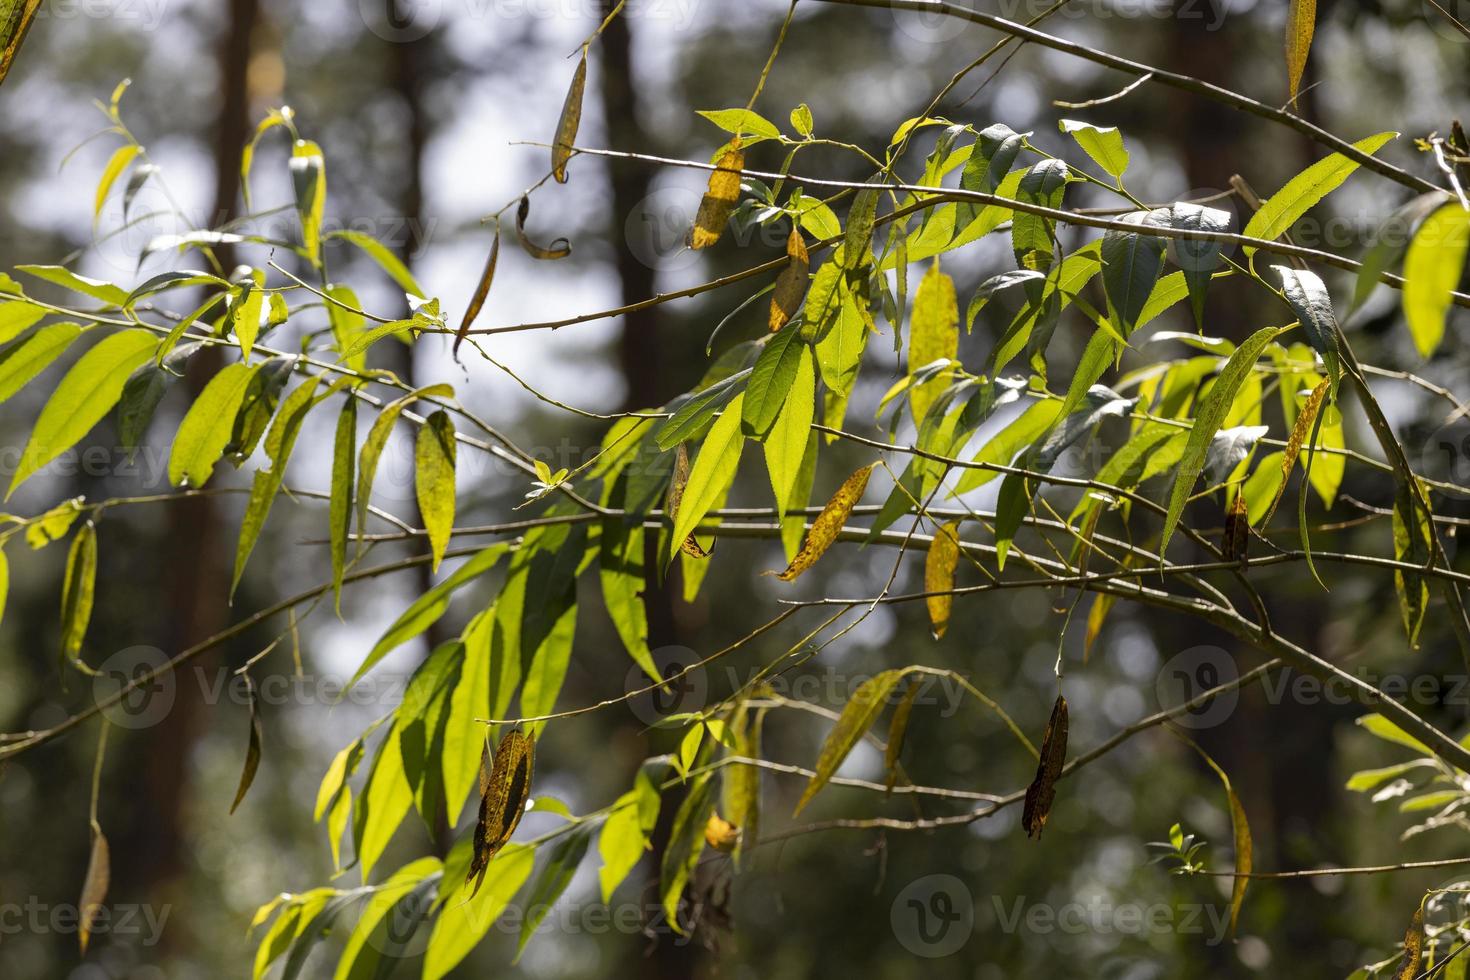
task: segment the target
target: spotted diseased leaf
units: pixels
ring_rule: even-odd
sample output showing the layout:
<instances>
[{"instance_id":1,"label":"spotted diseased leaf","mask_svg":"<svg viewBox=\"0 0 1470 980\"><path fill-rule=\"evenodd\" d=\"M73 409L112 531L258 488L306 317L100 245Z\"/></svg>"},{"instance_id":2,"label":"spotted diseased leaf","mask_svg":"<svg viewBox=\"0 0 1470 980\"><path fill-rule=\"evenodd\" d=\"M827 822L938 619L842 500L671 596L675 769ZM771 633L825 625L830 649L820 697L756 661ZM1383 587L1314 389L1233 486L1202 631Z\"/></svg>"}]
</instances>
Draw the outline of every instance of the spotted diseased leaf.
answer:
<instances>
[{"instance_id":1,"label":"spotted diseased leaf","mask_svg":"<svg viewBox=\"0 0 1470 980\"><path fill-rule=\"evenodd\" d=\"M810 257L804 240L798 227L793 225L787 243L787 261L776 281L771 301L767 327L773 332L785 326L800 307L807 290L810 267Z\"/></svg>"},{"instance_id":2,"label":"spotted diseased leaf","mask_svg":"<svg viewBox=\"0 0 1470 980\"><path fill-rule=\"evenodd\" d=\"M1236 492L1227 515L1223 532L1222 551L1225 559L1231 561L1240 561L1246 559L1250 529L1248 514L1247 498L1244 492Z\"/></svg>"},{"instance_id":3,"label":"spotted diseased leaf","mask_svg":"<svg viewBox=\"0 0 1470 980\"><path fill-rule=\"evenodd\" d=\"M247 751L234 800L230 809L231 816L237 810L252 785L260 763L262 746L262 736L259 715L259 701L256 689L248 674L244 675L249 706L249 730Z\"/></svg>"},{"instance_id":4,"label":"spotted diseased leaf","mask_svg":"<svg viewBox=\"0 0 1470 980\"><path fill-rule=\"evenodd\" d=\"M471 898L483 884L485 873L496 853L509 841L523 813L530 794L533 771L534 744L530 738L518 731L511 731L502 738L494 753L493 765L487 769L482 763L481 805L473 839L473 856L465 880L475 880Z\"/></svg>"},{"instance_id":5,"label":"spotted diseased leaf","mask_svg":"<svg viewBox=\"0 0 1470 980\"><path fill-rule=\"evenodd\" d=\"M906 673L904 669L892 669L882 672L863 682L853 694L822 746L811 777L793 812L796 816L829 781L858 742L873 724L893 690Z\"/></svg>"},{"instance_id":6,"label":"spotted diseased leaf","mask_svg":"<svg viewBox=\"0 0 1470 980\"><path fill-rule=\"evenodd\" d=\"M870 477L877 464L873 463L852 473L827 503L810 528L801 549L785 570L776 575L782 581L793 581L818 561L836 540L852 511L865 492Z\"/></svg>"},{"instance_id":7,"label":"spotted diseased leaf","mask_svg":"<svg viewBox=\"0 0 1470 980\"><path fill-rule=\"evenodd\" d=\"M452 352L456 356L459 347L483 307L495 275L501 238L498 222L487 261L470 303L467 307L460 327L456 334Z\"/></svg>"},{"instance_id":8,"label":"spotted diseased leaf","mask_svg":"<svg viewBox=\"0 0 1470 980\"><path fill-rule=\"evenodd\" d=\"M1291 472L1309 435L1314 431L1317 419L1331 384L1330 379L1323 379L1312 391L1301 408L1289 437L1281 462L1281 481L1266 514L1260 523L1263 527L1269 522L1283 495Z\"/></svg>"},{"instance_id":9,"label":"spotted diseased leaf","mask_svg":"<svg viewBox=\"0 0 1470 980\"><path fill-rule=\"evenodd\" d=\"M104 905L110 882L110 851L108 841L100 826L93 821L91 835L91 849L78 907L79 918L78 929L78 938L81 954L85 957L91 937L105 910Z\"/></svg>"},{"instance_id":10,"label":"spotted diseased leaf","mask_svg":"<svg viewBox=\"0 0 1470 980\"><path fill-rule=\"evenodd\" d=\"M437 571L451 536L455 512L455 495L456 444L454 427L447 412L441 409L433 413L419 431L415 450L416 478L415 485L418 504L427 531L433 557L432 568Z\"/></svg>"},{"instance_id":11,"label":"spotted diseased leaf","mask_svg":"<svg viewBox=\"0 0 1470 980\"><path fill-rule=\"evenodd\" d=\"M959 551L958 522L950 522L940 527L935 533L926 557L925 568L925 590L928 594L926 601L933 635L936 640L942 638L947 629L952 607L955 572Z\"/></svg>"},{"instance_id":12,"label":"spotted diseased leaf","mask_svg":"<svg viewBox=\"0 0 1470 980\"><path fill-rule=\"evenodd\" d=\"M737 136L730 143L718 160L709 180L707 189L701 200L694 224L688 236L688 245L696 250L710 247L717 243L723 233L731 212L739 198L741 179L740 171L744 168L744 153L741 147L741 139Z\"/></svg>"},{"instance_id":13,"label":"spotted diseased leaf","mask_svg":"<svg viewBox=\"0 0 1470 980\"><path fill-rule=\"evenodd\" d=\"M1295 105L1314 33L1316 16L1316 0L1290 0L1285 31L1285 51L1288 74L1289 103Z\"/></svg>"},{"instance_id":14,"label":"spotted diseased leaf","mask_svg":"<svg viewBox=\"0 0 1470 980\"><path fill-rule=\"evenodd\" d=\"M1423 904L1421 903L1415 910L1404 936L1402 957L1394 975L1394 980L1412 980L1420 974L1420 967L1426 941Z\"/></svg>"},{"instance_id":15,"label":"spotted diseased leaf","mask_svg":"<svg viewBox=\"0 0 1470 980\"><path fill-rule=\"evenodd\" d=\"M570 254L571 248L570 243L565 237L554 239L550 246L541 246L528 237L525 228L530 209L529 196L523 195L518 205L515 225L517 236L524 251L533 258L541 260L556 260L564 258Z\"/></svg>"},{"instance_id":16,"label":"spotted diseased leaf","mask_svg":"<svg viewBox=\"0 0 1470 980\"><path fill-rule=\"evenodd\" d=\"M1045 730L1037 771L1025 794L1022 825L1029 837L1040 838L1051 811L1055 797L1055 785L1062 772L1066 756L1068 732L1068 708L1065 698L1058 695Z\"/></svg>"},{"instance_id":17,"label":"spotted diseased leaf","mask_svg":"<svg viewBox=\"0 0 1470 980\"><path fill-rule=\"evenodd\" d=\"M552 175L558 183L566 183L568 178L566 168L571 157L581 118L587 70L587 50L585 46L565 99L554 140L551 155Z\"/></svg>"},{"instance_id":18,"label":"spotted diseased leaf","mask_svg":"<svg viewBox=\"0 0 1470 980\"><path fill-rule=\"evenodd\" d=\"M42 4L42 0L9 0L2 12L4 17L0 21L0 84L8 74L15 57L36 15ZM82 951L85 952L85 940Z\"/></svg>"},{"instance_id":19,"label":"spotted diseased leaf","mask_svg":"<svg viewBox=\"0 0 1470 980\"><path fill-rule=\"evenodd\" d=\"M81 647L89 624L94 602L97 565L97 539L95 525L90 521L86 521L73 540L68 556L64 576L61 605L62 663L72 663L85 670L80 660Z\"/></svg>"}]
</instances>

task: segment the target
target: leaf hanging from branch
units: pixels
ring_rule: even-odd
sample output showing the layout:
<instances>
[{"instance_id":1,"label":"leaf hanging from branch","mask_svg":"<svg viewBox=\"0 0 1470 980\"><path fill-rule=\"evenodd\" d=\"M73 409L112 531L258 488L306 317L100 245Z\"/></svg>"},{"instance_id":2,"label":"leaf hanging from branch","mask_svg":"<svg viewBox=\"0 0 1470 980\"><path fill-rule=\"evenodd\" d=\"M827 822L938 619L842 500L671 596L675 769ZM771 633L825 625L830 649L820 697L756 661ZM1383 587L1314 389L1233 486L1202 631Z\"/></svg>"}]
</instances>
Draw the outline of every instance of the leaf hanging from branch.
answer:
<instances>
[{"instance_id":1,"label":"leaf hanging from branch","mask_svg":"<svg viewBox=\"0 0 1470 980\"><path fill-rule=\"evenodd\" d=\"M787 324L799 308L807 290L810 266L810 259L806 245L798 227L794 223L787 242L787 263L777 278L772 296L768 321L769 331L776 332Z\"/></svg>"},{"instance_id":2,"label":"leaf hanging from branch","mask_svg":"<svg viewBox=\"0 0 1470 980\"><path fill-rule=\"evenodd\" d=\"M497 220L495 234L487 261L473 296L467 308L454 342L452 353L457 356L458 349L484 305L495 274L501 238L499 223Z\"/></svg>"},{"instance_id":3,"label":"leaf hanging from branch","mask_svg":"<svg viewBox=\"0 0 1470 980\"><path fill-rule=\"evenodd\" d=\"M8 74L14 59L41 5L41 0L11 0L4 11L4 20L0 24L0 84Z\"/></svg>"},{"instance_id":4,"label":"leaf hanging from branch","mask_svg":"<svg viewBox=\"0 0 1470 980\"><path fill-rule=\"evenodd\" d=\"M739 137L735 137L716 163L716 170L711 174L706 192L701 200L694 225L688 236L688 245L695 250L711 247L720 239L729 216L739 198L741 178L740 173L744 166L744 156Z\"/></svg>"},{"instance_id":5,"label":"leaf hanging from branch","mask_svg":"<svg viewBox=\"0 0 1470 980\"><path fill-rule=\"evenodd\" d=\"M571 157L581 117L587 69L587 50L584 46L580 60L567 94L558 124L551 155L552 176L559 183L566 183L568 179L566 167Z\"/></svg>"},{"instance_id":6,"label":"leaf hanging from branch","mask_svg":"<svg viewBox=\"0 0 1470 980\"><path fill-rule=\"evenodd\" d=\"M533 769L533 741L521 732L513 731L504 736L494 754L493 766L487 772L482 762L482 799L473 840L473 856L465 880L476 879L472 895L477 892L483 883L485 873L493 857L510 839L524 811L530 792Z\"/></svg>"},{"instance_id":7,"label":"leaf hanging from branch","mask_svg":"<svg viewBox=\"0 0 1470 980\"><path fill-rule=\"evenodd\" d=\"M1307 61L1314 34L1316 14L1316 0L1291 0L1285 30L1285 50L1289 84L1289 103L1294 105L1298 97L1300 84Z\"/></svg>"},{"instance_id":8,"label":"leaf hanging from branch","mask_svg":"<svg viewBox=\"0 0 1470 980\"><path fill-rule=\"evenodd\" d=\"M549 247L539 245L528 238L525 232L525 224L528 218L530 209L529 197L522 195L518 206L516 217L516 232L523 249L534 258L542 260L556 260L564 258L570 254L571 248L570 242L564 237L555 239Z\"/></svg>"},{"instance_id":9,"label":"leaf hanging from branch","mask_svg":"<svg viewBox=\"0 0 1470 980\"><path fill-rule=\"evenodd\" d=\"M1022 825L1028 836L1039 839L1050 814L1055 796L1055 784L1061 774L1065 761L1068 733L1068 708L1064 697L1058 695L1045 731L1036 774L1025 795Z\"/></svg>"},{"instance_id":10,"label":"leaf hanging from branch","mask_svg":"<svg viewBox=\"0 0 1470 980\"><path fill-rule=\"evenodd\" d=\"M878 465L874 463L851 474L824 507L812 525L801 549L785 570L776 574L781 581L792 581L816 563L836 540L857 502L861 499L873 470Z\"/></svg>"}]
</instances>

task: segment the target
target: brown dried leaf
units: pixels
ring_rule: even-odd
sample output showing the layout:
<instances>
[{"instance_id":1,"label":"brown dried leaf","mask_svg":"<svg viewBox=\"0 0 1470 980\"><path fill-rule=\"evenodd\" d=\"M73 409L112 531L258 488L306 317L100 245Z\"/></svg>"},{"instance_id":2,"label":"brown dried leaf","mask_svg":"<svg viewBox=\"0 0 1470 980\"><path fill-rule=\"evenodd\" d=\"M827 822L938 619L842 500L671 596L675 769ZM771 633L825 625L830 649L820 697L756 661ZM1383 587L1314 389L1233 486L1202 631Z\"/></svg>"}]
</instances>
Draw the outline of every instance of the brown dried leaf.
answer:
<instances>
[{"instance_id":1,"label":"brown dried leaf","mask_svg":"<svg viewBox=\"0 0 1470 980\"><path fill-rule=\"evenodd\" d=\"M262 735L258 712L258 697L255 687L248 674L244 674L250 711L249 723L250 725L246 759L241 773L236 796L229 812L233 814L245 797L253 783L261 759Z\"/></svg>"},{"instance_id":2,"label":"brown dried leaf","mask_svg":"<svg viewBox=\"0 0 1470 980\"><path fill-rule=\"evenodd\" d=\"M1049 816L1055 797L1055 784L1061 774L1065 762L1068 730L1068 710L1065 698L1059 695L1055 703L1045 731L1037 772L1025 795L1022 824L1028 836L1039 839Z\"/></svg>"},{"instance_id":3,"label":"brown dried leaf","mask_svg":"<svg viewBox=\"0 0 1470 980\"><path fill-rule=\"evenodd\" d=\"M581 59L575 72L564 103L553 144L551 158L552 174L557 183L565 183L567 179L566 166L571 156L581 117L587 69L587 51L584 46Z\"/></svg>"},{"instance_id":4,"label":"brown dried leaf","mask_svg":"<svg viewBox=\"0 0 1470 980\"><path fill-rule=\"evenodd\" d=\"M1263 528L1268 524L1276 509L1285 491L1291 472L1306 441L1313 428L1316 419L1330 387L1330 379L1323 379L1312 391L1303 405L1294 425L1282 457L1282 479L1270 506L1260 523Z\"/></svg>"},{"instance_id":5,"label":"brown dried leaf","mask_svg":"<svg viewBox=\"0 0 1470 980\"><path fill-rule=\"evenodd\" d=\"M80 918L78 936L81 953L85 955L95 925L102 910L110 881L110 852L108 842L100 827L94 822L92 826L92 846L79 904Z\"/></svg>"},{"instance_id":6,"label":"brown dried leaf","mask_svg":"<svg viewBox=\"0 0 1470 980\"><path fill-rule=\"evenodd\" d=\"M714 245L720 238L730 213L738 200L740 191L740 173L744 165L744 154L737 136L718 160L709 180L708 188L701 201L694 226L690 231L688 242L692 249L702 249Z\"/></svg>"},{"instance_id":7,"label":"brown dried leaf","mask_svg":"<svg viewBox=\"0 0 1470 980\"><path fill-rule=\"evenodd\" d=\"M466 336L472 324L479 314L485 302L493 280L497 263L501 237L498 223L489 256L474 294L466 311L461 325L456 335L452 353L456 355L460 345Z\"/></svg>"},{"instance_id":8,"label":"brown dried leaf","mask_svg":"<svg viewBox=\"0 0 1470 980\"><path fill-rule=\"evenodd\" d=\"M941 639L946 632L953 602L952 590L954 585L956 565L959 553L958 522L951 522L940 527L934 536L926 558L925 569L925 591L931 593L926 599L934 639Z\"/></svg>"},{"instance_id":9,"label":"brown dried leaf","mask_svg":"<svg viewBox=\"0 0 1470 980\"><path fill-rule=\"evenodd\" d=\"M1243 492L1237 490L1231 507L1226 519L1223 533L1222 548L1225 560L1230 561L1244 560L1247 554L1250 528L1248 517L1247 501Z\"/></svg>"},{"instance_id":10,"label":"brown dried leaf","mask_svg":"<svg viewBox=\"0 0 1470 980\"><path fill-rule=\"evenodd\" d=\"M550 246L542 246L529 239L524 230L525 223L528 217L530 208L529 196L523 195L518 205L516 219L516 232L522 247L531 257L542 260L555 260L567 257L571 250L570 242L564 237L555 239Z\"/></svg>"},{"instance_id":11,"label":"brown dried leaf","mask_svg":"<svg viewBox=\"0 0 1470 980\"><path fill-rule=\"evenodd\" d=\"M497 852L509 841L524 811L530 792L533 769L533 742L520 731L513 731L504 736L494 754L493 766L487 775L482 761L482 799L473 842L474 852L466 880L476 879L471 896L478 892L489 864Z\"/></svg>"},{"instance_id":12,"label":"brown dried leaf","mask_svg":"<svg viewBox=\"0 0 1470 980\"><path fill-rule=\"evenodd\" d=\"M1422 903L1415 911L1405 935L1403 943L1403 958L1394 975L1394 980L1412 980L1418 974L1425 943L1424 913Z\"/></svg>"},{"instance_id":13,"label":"brown dried leaf","mask_svg":"<svg viewBox=\"0 0 1470 980\"><path fill-rule=\"evenodd\" d=\"M818 561L837 538L853 508L862 497L872 472L878 464L874 463L851 474L828 502L811 526L801 549L785 570L776 575L781 581L792 581Z\"/></svg>"},{"instance_id":14,"label":"brown dried leaf","mask_svg":"<svg viewBox=\"0 0 1470 980\"><path fill-rule=\"evenodd\" d=\"M724 819L717 812L711 812L704 831L706 843L712 848L727 853L733 851L739 839L740 833L739 828L734 824Z\"/></svg>"},{"instance_id":15,"label":"brown dried leaf","mask_svg":"<svg viewBox=\"0 0 1470 980\"><path fill-rule=\"evenodd\" d=\"M787 324L799 308L808 288L810 265L809 253L798 227L793 225L787 244L787 263L777 278L772 297L768 321L770 331L775 332Z\"/></svg>"}]
</instances>

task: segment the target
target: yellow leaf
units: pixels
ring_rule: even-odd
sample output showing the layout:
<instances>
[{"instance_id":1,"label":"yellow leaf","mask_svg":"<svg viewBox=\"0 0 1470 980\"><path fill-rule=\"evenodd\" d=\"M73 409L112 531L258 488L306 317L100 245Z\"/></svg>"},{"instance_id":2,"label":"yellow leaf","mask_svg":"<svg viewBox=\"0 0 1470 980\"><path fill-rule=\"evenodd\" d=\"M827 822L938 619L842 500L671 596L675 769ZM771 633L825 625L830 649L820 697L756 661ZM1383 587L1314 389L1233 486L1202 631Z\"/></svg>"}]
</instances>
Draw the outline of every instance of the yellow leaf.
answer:
<instances>
[{"instance_id":1,"label":"yellow leaf","mask_svg":"<svg viewBox=\"0 0 1470 980\"><path fill-rule=\"evenodd\" d=\"M1291 0L1285 31L1285 49L1289 80L1290 103L1295 103L1298 97L1300 82L1303 75L1314 33L1316 10L1316 0Z\"/></svg>"},{"instance_id":2,"label":"yellow leaf","mask_svg":"<svg viewBox=\"0 0 1470 980\"><path fill-rule=\"evenodd\" d=\"M810 266L809 254L799 229L794 224L787 241L787 263L777 278L772 296L768 321L769 331L776 332L788 323L800 305L807 291Z\"/></svg>"},{"instance_id":3,"label":"yellow leaf","mask_svg":"<svg viewBox=\"0 0 1470 980\"><path fill-rule=\"evenodd\" d=\"M915 295L912 315L908 362L910 374L937 360L955 358L958 347L958 326L959 316L955 288L952 278L941 272L937 258L922 278ZM930 405L948 383L947 377L942 376L912 388L909 398L915 424L921 422Z\"/></svg>"},{"instance_id":4,"label":"yellow leaf","mask_svg":"<svg viewBox=\"0 0 1470 980\"><path fill-rule=\"evenodd\" d=\"M942 638L947 628L953 601L952 593L959 550L957 522L951 522L940 527L934 536L926 558L925 569L925 591L932 594L927 596L926 601L934 638Z\"/></svg>"},{"instance_id":5,"label":"yellow leaf","mask_svg":"<svg viewBox=\"0 0 1470 980\"><path fill-rule=\"evenodd\" d=\"M587 67L587 54L585 46L566 97L558 125L552 150L552 172L556 182L565 183L567 179L566 166L571 156L581 117Z\"/></svg>"},{"instance_id":6,"label":"yellow leaf","mask_svg":"<svg viewBox=\"0 0 1470 980\"><path fill-rule=\"evenodd\" d=\"M694 249L702 249L714 245L720 238L731 211L739 198L741 177L739 171L743 169L745 159L737 136L719 159L709 181L707 190L701 201L694 226L689 234L689 246Z\"/></svg>"},{"instance_id":7,"label":"yellow leaf","mask_svg":"<svg viewBox=\"0 0 1470 980\"><path fill-rule=\"evenodd\" d=\"M454 520L456 447L454 427L446 411L440 410L432 414L419 431L416 444L416 495L430 543L434 570L438 568L448 544Z\"/></svg>"}]
</instances>

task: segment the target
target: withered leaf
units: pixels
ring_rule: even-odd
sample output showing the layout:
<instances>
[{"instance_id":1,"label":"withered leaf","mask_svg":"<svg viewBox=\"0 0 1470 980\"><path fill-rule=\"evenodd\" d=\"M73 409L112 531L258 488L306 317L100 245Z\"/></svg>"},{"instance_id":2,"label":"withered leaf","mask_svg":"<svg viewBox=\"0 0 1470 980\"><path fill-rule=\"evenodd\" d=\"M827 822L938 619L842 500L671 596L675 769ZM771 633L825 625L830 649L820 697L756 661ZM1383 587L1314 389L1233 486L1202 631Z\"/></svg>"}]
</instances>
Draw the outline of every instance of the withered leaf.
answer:
<instances>
[{"instance_id":1,"label":"withered leaf","mask_svg":"<svg viewBox=\"0 0 1470 980\"><path fill-rule=\"evenodd\" d=\"M675 460L673 472L666 497L665 510L671 524L676 520L684 491L690 475L690 464L686 444L680 443L675 451ZM690 533L680 545L681 550L692 558L705 559L710 558L713 548L707 550L701 546L694 535Z\"/></svg>"},{"instance_id":2,"label":"withered leaf","mask_svg":"<svg viewBox=\"0 0 1470 980\"><path fill-rule=\"evenodd\" d=\"M924 685L918 677L911 679L907 692L896 708L890 722L885 751L886 786L890 792L898 780L901 758L911 714L917 697Z\"/></svg>"},{"instance_id":3,"label":"withered leaf","mask_svg":"<svg viewBox=\"0 0 1470 980\"><path fill-rule=\"evenodd\" d=\"M787 263L777 278L772 297L768 321L770 332L778 331L789 322L800 306L808 287L810 264L809 253L798 227L793 225L787 244Z\"/></svg>"},{"instance_id":4,"label":"withered leaf","mask_svg":"<svg viewBox=\"0 0 1470 980\"><path fill-rule=\"evenodd\" d=\"M6 6L4 22L0 22L0 82L3 82L24 39L41 5L41 0L14 0Z\"/></svg>"},{"instance_id":5,"label":"withered leaf","mask_svg":"<svg viewBox=\"0 0 1470 980\"><path fill-rule=\"evenodd\" d=\"M1022 824L1028 836L1039 839L1049 816L1055 797L1055 784L1061 774L1065 762L1068 730L1068 710L1065 698L1058 695L1045 731L1036 774L1025 795Z\"/></svg>"},{"instance_id":6,"label":"withered leaf","mask_svg":"<svg viewBox=\"0 0 1470 980\"><path fill-rule=\"evenodd\" d=\"M740 835L739 827L723 818L716 812L711 812L705 828L705 838L708 845L717 850L728 853L734 850Z\"/></svg>"},{"instance_id":7,"label":"withered leaf","mask_svg":"<svg viewBox=\"0 0 1470 980\"><path fill-rule=\"evenodd\" d=\"M483 762L481 782L482 798L473 841L474 854L465 880L476 879L471 897L479 891L488 867L495 854L508 842L520 820L530 795L533 766L533 742L520 731L512 731L504 736L494 753L493 764L487 772Z\"/></svg>"},{"instance_id":8,"label":"withered leaf","mask_svg":"<svg viewBox=\"0 0 1470 980\"><path fill-rule=\"evenodd\" d=\"M1403 943L1403 958L1394 975L1394 980L1411 980L1418 975L1420 962L1423 955L1425 941L1424 912L1422 903L1415 911L1405 935Z\"/></svg>"},{"instance_id":9,"label":"withered leaf","mask_svg":"<svg viewBox=\"0 0 1470 980\"><path fill-rule=\"evenodd\" d=\"M85 955L93 931L103 907L110 882L110 854L108 842L99 825L94 821L92 825L92 845L79 905L80 917L78 936L81 953Z\"/></svg>"},{"instance_id":10,"label":"withered leaf","mask_svg":"<svg viewBox=\"0 0 1470 980\"><path fill-rule=\"evenodd\" d=\"M1307 439L1313 428L1331 384L1331 380L1324 378L1312 391L1303 405L1294 425L1282 457L1282 479L1270 506L1261 522L1263 527L1270 521L1284 493L1292 470Z\"/></svg>"},{"instance_id":11,"label":"withered leaf","mask_svg":"<svg viewBox=\"0 0 1470 980\"><path fill-rule=\"evenodd\" d=\"M1237 491L1225 521L1222 545L1224 557L1227 561L1238 561L1246 558L1250 531L1247 503L1244 492Z\"/></svg>"},{"instance_id":12,"label":"withered leaf","mask_svg":"<svg viewBox=\"0 0 1470 980\"><path fill-rule=\"evenodd\" d=\"M878 465L874 463L851 474L827 503L810 528L801 549L785 570L776 575L781 581L792 581L817 562L836 540L857 502L861 499L873 470Z\"/></svg>"},{"instance_id":13,"label":"withered leaf","mask_svg":"<svg viewBox=\"0 0 1470 980\"><path fill-rule=\"evenodd\" d=\"M552 147L551 162L553 178L559 183L564 183L568 180L566 166L571 156L580 122L587 69L587 50L585 46L565 100Z\"/></svg>"},{"instance_id":14,"label":"withered leaf","mask_svg":"<svg viewBox=\"0 0 1470 980\"><path fill-rule=\"evenodd\" d=\"M460 345L467 335L470 328L482 309L491 287L497 264L501 238L498 221L489 256L474 294L467 308L461 325L456 335L452 353L456 356Z\"/></svg>"},{"instance_id":15,"label":"withered leaf","mask_svg":"<svg viewBox=\"0 0 1470 980\"><path fill-rule=\"evenodd\" d=\"M927 596L926 601L934 638L939 639L945 635L952 608L955 571L959 552L958 522L951 522L940 527L933 537L925 562L925 591L932 594Z\"/></svg>"},{"instance_id":16,"label":"withered leaf","mask_svg":"<svg viewBox=\"0 0 1470 980\"><path fill-rule=\"evenodd\" d=\"M229 812L233 814L245 797L251 786L257 772L261 756L262 737L258 711L258 697L255 687L248 674L244 675L250 711L249 722L249 737L246 757L240 778L235 799Z\"/></svg>"},{"instance_id":17,"label":"withered leaf","mask_svg":"<svg viewBox=\"0 0 1470 980\"><path fill-rule=\"evenodd\" d=\"M525 232L525 223L529 215L530 206L529 197L523 195L517 208L516 223L517 236L524 250L534 258L544 260L555 260L563 258L570 254L571 249L570 242L564 237L555 239L549 247L537 244L528 238Z\"/></svg>"},{"instance_id":18,"label":"withered leaf","mask_svg":"<svg viewBox=\"0 0 1470 980\"><path fill-rule=\"evenodd\" d=\"M730 214L739 198L741 175L744 164L744 154L737 136L718 160L709 180L708 188L701 201L694 226L690 231L688 242L692 249L702 249L714 245L720 238Z\"/></svg>"}]
</instances>

